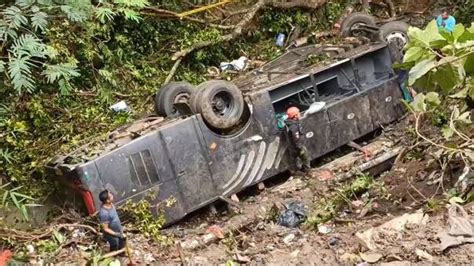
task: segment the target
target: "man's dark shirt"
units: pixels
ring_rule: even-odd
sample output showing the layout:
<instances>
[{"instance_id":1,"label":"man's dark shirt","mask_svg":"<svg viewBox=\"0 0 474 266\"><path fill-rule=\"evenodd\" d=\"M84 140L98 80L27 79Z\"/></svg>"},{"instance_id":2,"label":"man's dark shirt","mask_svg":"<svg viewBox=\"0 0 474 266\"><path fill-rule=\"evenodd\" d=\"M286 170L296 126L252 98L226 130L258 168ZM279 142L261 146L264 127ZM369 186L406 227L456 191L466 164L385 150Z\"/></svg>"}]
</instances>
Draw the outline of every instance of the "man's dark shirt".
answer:
<instances>
[{"instance_id":1,"label":"man's dark shirt","mask_svg":"<svg viewBox=\"0 0 474 266\"><path fill-rule=\"evenodd\" d=\"M285 122L289 133L291 143L297 148L299 148L303 146L303 129L301 124L300 121L291 119L287 119Z\"/></svg>"},{"instance_id":2,"label":"man's dark shirt","mask_svg":"<svg viewBox=\"0 0 474 266\"><path fill-rule=\"evenodd\" d=\"M115 206L112 206L112 208L108 209L103 206L102 206L99 213L99 219L101 224L106 223L108 224L110 229L117 233L122 233L123 231L120 219L115 208Z\"/></svg>"}]
</instances>

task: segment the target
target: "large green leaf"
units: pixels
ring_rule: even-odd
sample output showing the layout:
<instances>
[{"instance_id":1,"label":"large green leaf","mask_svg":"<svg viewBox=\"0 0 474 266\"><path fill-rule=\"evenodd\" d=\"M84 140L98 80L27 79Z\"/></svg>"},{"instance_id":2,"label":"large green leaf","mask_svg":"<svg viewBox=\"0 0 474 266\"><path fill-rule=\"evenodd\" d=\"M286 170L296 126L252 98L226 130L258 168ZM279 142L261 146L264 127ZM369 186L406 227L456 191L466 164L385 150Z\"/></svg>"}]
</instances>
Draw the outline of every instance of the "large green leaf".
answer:
<instances>
[{"instance_id":1,"label":"large green leaf","mask_svg":"<svg viewBox=\"0 0 474 266\"><path fill-rule=\"evenodd\" d=\"M416 80L420 78L431 70L436 66L436 61L433 59L427 59L429 60L424 60L415 65L410 71L409 74L409 85L412 86L416 81Z\"/></svg>"},{"instance_id":2,"label":"large green leaf","mask_svg":"<svg viewBox=\"0 0 474 266\"><path fill-rule=\"evenodd\" d=\"M418 47L414 46L416 47L412 47L407 50L404 56L403 62L406 63L406 62L410 62L418 60L423 54L424 50L422 47Z\"/></svg>"},{"instance_id":3,"label":"large green leaf","mask_svg":"<svg viewBox=\"0 0 474 266\"><path fill-rule=\"evenodd\" d=\"M465 27L461 24L457 24L454 28L452 33L454 40L454 42L457 42L459 38L463 35L465 31Z\"/></svg>"},{"instance_id":4,"label":"large green leaf","mask_svg":"<svg viewBox=\"0 0 474 266\"><path fill-rule=\"evenodd\" d=\"M418 93L415 97L412 103L411 104L415 112L426 112L427 108L427 106L425 102L425 95L422 93Z\"/></svg>"},{"instance_id":5,"label":"large green leaf","mask_svg":"<svg viewBox=\"0 0 474 266\"><path fill-rule=\"evenodd\" d=\"M451 64L444 64L437 68L437 69L434 76L434 80L440 88L445 95L449 94L455 87L459 85L463 82L463 78L459 74L458 68L455 66Z\"/></svg>"}]
</instances>

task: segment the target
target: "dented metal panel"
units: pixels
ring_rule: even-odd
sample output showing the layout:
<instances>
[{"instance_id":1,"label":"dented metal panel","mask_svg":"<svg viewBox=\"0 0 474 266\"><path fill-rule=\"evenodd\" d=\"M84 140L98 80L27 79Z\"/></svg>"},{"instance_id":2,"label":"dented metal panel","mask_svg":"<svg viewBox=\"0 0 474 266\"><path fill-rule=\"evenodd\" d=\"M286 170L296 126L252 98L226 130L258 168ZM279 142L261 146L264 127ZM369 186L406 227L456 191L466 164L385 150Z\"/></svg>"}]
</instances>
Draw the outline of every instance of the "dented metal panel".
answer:
<instances>
[{"instance_id":1,"label":"dented metal panel","mask_svg":"<svg viewBox=\"0 0 474 266\"><path fill-rule=\"evenodd\" d=\"M135 132L124 131L126 135L120 143L110 142L108 148L85 163L66 164L64 159L56 161L49 168L55 173L61 169L65 170L58 176L63 176L65 181L70 183L74 179L81 180L83 189L92 192L95 205L100 206L96 195L106 187L116 194L120 205L129 199L138 201L150 193L156 196L153 204L173 197L177 202L165 212L168 224L177 221L188 213L216 200L221 196L227 196L282 172L295 167L295 154L288 142L287 131L277 129L276 112L284 112L285 99L308 89L322 90L317 100L328 103L323 110L302 119L305 135L305 142L311 158L315 159L370 132L384 124L391 122L404 114L400 101L402 95L390 65L390 56L385 45L373 45L333 58L324 64L304 68L302 73L281 74L276 81L266 81L261 77L252 77L250 82L241 79L245 99L250 111L249 121L230 135L218 134L208 127L199 114L190 117L159 123L148 122L146 130ZM299 57L292 54L285 57L292 62L291 68L298 69ZM274 62L267 69L277 69L283 67ZM303 54L310 55L311 49L300 49Z\"/></svg>"}]
</instances>

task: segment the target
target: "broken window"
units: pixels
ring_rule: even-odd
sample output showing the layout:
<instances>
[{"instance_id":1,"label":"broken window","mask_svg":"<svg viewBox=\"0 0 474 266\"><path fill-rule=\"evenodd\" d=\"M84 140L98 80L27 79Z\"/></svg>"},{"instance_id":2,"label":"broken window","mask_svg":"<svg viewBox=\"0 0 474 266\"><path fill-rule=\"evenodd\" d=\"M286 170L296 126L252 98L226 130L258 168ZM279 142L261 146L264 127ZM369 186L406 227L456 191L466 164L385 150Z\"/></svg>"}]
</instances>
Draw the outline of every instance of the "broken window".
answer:
<instances>
[{"instance_id":1,"label":"broken window","mask_svg":"<svg viewBox=\"0 0 474 266\"><path fill-rule=\"evenodd\" d=\"M139 186L148 186L159 182L159 178L150 150L145 150L140 152L130 155L128 159L131 178L133 183Z\"/></svg>"}]
</instances>

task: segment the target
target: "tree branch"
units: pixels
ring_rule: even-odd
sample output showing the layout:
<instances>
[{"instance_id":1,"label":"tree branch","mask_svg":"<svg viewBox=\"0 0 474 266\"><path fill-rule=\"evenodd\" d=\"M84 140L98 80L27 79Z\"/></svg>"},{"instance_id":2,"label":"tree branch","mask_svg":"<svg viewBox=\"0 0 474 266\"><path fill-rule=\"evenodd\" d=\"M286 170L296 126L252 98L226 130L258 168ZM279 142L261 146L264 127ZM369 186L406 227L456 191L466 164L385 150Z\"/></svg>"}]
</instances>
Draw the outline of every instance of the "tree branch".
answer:
<instances>
[{"instance_id":1,"label":"tree branch","mask_svg":"<svg viewBox=\"0 0 474 266\"><path fill-rule=\"evenodd\" d=\"M145 15L152 16L157 16L166 18L179 19L184 19L190 21L208 25L209 26L225 30L232 29L236 27L233 25L222 25L218 24L210 23L204 20L195 18L188 16L181 17L178 13L171 11L158 8L154 7L147 7L143 9L141 13Z\"/></svg>"},{"instance_id":2,"label":"tree branch","mask_svg":"<svg viewBox=\"0 0 474 266\"><path fill-rule=\"evenodd\" d=\"M299 7L300 8L306 8L315 9L326 3L326 0L302 0L296 1L286 2L279 0L259 0L255 5L251 7L238 24L234 27L233 31L223 36L219 39L210 41L210 40L198 42L192 45L177 52L172 56L172 60L176 61L171 70L170 73L165 81L169 82L176 71L182 59L192 52L196 50L204 48L215 44L232 40L241 35L244 31L244 30L253 19L260 10L266 7L291 8Z\"/></svg>"}]
</instances>

